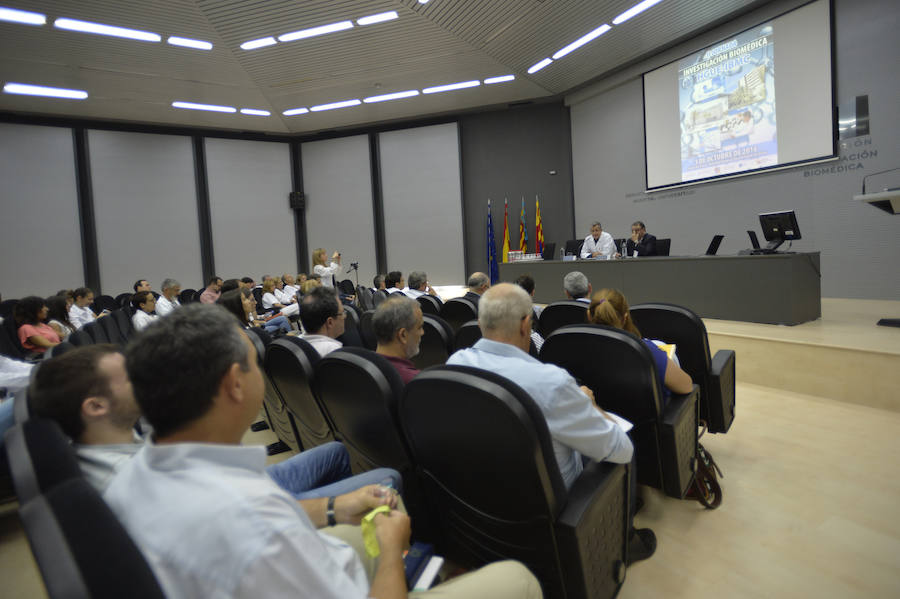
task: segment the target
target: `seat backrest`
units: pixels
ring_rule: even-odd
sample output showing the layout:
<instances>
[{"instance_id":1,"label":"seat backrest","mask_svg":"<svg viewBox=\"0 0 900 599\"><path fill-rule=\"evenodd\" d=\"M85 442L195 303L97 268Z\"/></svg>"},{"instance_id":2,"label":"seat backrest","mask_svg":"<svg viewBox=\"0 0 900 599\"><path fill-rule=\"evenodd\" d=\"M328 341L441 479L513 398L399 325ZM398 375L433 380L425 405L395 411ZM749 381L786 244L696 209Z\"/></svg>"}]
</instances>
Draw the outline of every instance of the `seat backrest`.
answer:
<instances>
[{"instance_id":1,"label":"seat backrest","mask_svg":"<svg viewBox=\"0 0 900 599\"><path fill-rule=\"evenodd\" d=\"M465 323L473 319L477 319L477 309L473 301L460 297L450 299L441 306L440 316L456 331Z\"/></svg>"},{"instance_id":2,"label":"seat backrest","mask_svg":"<svg viewBox=\"0 0 900 599\"><path fill-rule=\"evenodd\" d=\"M114 344L123 345L127 342L127 340L121 331L119 325L119 321L113 316L117 312L121 312L121 309L116 309L105 317L98 319L97 323L103 330L110 342Z\"/></svg>"},{"instance_id":3,"label":"seat backrest","mask_svg":"<svg viewBox=\"0 0 900 599\"><path fill-rule=\"evenodd\" d=\"M477 320L471 320L462 325L456 333L455 340L455 349L458 350L470 347L476 343L482 336L482 333Z\"/></svg>"},{"instance_id":4,"label":"seat backrest","mask_svg":"<svg viewBox=\"0 0 900 599\"><path fill-rule=\"evenodd\" d=\"M47 349L43 357L43 362L52 358L60 356L76 347L68 341L63 341L57 345Z\"/></svg>"},{"instance_id":5,"label":"seat backrest","mask_svg":"<svg viewBox=\"0 0 900 599\"><path fill-rule=\"evenodd\" d=\"M360 334L364 347L373 351L377 348L377 342L372 325L372 320L375 310L367 310L360 316Z\"/></svg>"},{"instance_id":6,"label":"seat backrest","mask_svg":"<svg viewBox=\"0 0 900 599\"><path fill-rule=\"evenodd\" d=\"M670 256L671 238L658 238L656 241L656 250L658 256Z\"/></svg>"},{"instance_id":7,"label":"seat backrest","mask_svg":"<svg viewBox=\"0 0 900 599\"><path fill-rule=\"evenodd\" d=\"M546 338L557 329L563 326L574 324L584 324L587 320L587 310L589 304L572 300L565 300L552 303L546 306L541 313L539 320L539 330L542 336Z\"/></svg>"},{"instance_id":8,"label":"seat backrest","mask_svg":"<svg viewBox=\"0 0 900 599\"><path fill-rule=\"evenodd\" d=\"M15 322L12 316L5 316L2 324L0 324L0 354L17 359L25 359L26 352L19 341Z\"/></svg>"},{"instance_id":9,"label":"seat backrest","mask_svg":"<svg viewBox=\"0 0 900 599\"><path fill-rule=\"evenodd\" d=\"M423 295L416 298L424 314L440 315L442 304L441 300L431 295Z\"/></svg>"},{"instance_id":10,"label":"seat backrest","mask_svg":"<svg viewBox=\"0 0 900 599\"><path fill-rule=\"evenodd\" d=\"M434 365L445 364L454 349L454 332L448 323L438 316L430 314L423 314L423 321L424 333L420 342L419 353L411 359L419 371Z\"/></svg>"},{"instance_id":11,"label":"seat backrest","mask_svg":"<svg viewBox=\"0 0 900 599\"><path fill-rule=\"evenodd\" d=\"M421 373L407 385L399 406L400 421L419 471L424 493L440 527L440 551L471 566L501 558L522 560L546 586L551 580L554 592L561 586L559 559L554 531L555 518L566 503L567 492L558 468L545 418L530 396L511 381L491 372L465 366L439 366Z\"/></svg>"},{"instance_id":12,"label":"seat backrest","mask_svg":"<svg viewBox=\"0 0 900 599\"><path fill-rule=\"evenodd\" d=\"M123 338L125 343L130 339L134 332L134 329L131 312L126 308L122 308L113 312L110 317L115 318L120 332Z\"/></svg>"},{"instance_id":13,"label":"seat backrest","mask_svg":"<svg viewBox=\"0 0 900 599\"><path fill-rule=\"evenodd\" d=\"M291 336L285 336L274 341L267 347L265 355L265 370L295 423L298 440L306 450L334 440L334 435L313 392L314 365L319 359L319 353L305 340Z\"/></svg>"},{"instance_id":14,"label":"seat backrest","mask_svg":"<svg viewBox=\"0 0 900 599\"><path fill-rule=\"evenodd\" d=\"M378 290L374 293L373 298L373 302L375 307L379 306L381 303L387 299L389 295L387 291L382 289L383 290Z\"/></svg>"},{"instance_id":15,"label":"seat backrest","mask_svg":"<svg viewBox=\"0 0 900 599\"><path fill-rule=\"evenodd\" d=\"M644 337L659 340L676 345L676 352L681 366L701 388L701 394L705 394L703 381L708 376L711 360L706 328L701 318L688 308L671 304L659 303L648 303L631 306L631 318Z\"/></svg>"},{"instance_id":16,"label":"seat backrest","mask_svg":"<svg viewBox=\"0 0 900 599\"><path fill-rule=\"evenodd\" d=\"M67 339L68 342L77 347L88 345L95 343L94 339L84 329L79 329L69 335Z\"/></svg>"},{"instance_id":17,"label":"seat backrest","mask_svg":"<svg viewBox=\"0 0 900 599\"><path fill-rule=\"evenodd\" d=\"M97 491L84 478L74 478L59 485L44 495L38 496L21 506L19 511L24 529L50 598L55 599L78 597L101 599L125 597L143 599L162 599L165 595L141 552Z\"/></svg>"},{"instance_id":18,"label":"seat backrest","mask_svg":"<svg viewBox=\"0 0 900 599\"><path fill-rule=\"evenodd\" d=\"M196 289L184 289L179 293L178 298L179 302L183 305L193 302L196 294Z\"/></svg>"},{"instance_id":19,"label":"seat backrest","mask_svg":"<svg viewBox=\"0 0 900 599\"><path fill-rule=\"evenodd\" d=\"M12 319L14 315L15 306L18 304L19 300L17 299L9 299L0 301L0 317L7 319Z\"/></svg>"},{"instance_id":20,"label":"seat backrest","mask_svg":"<svg viewBox=\"0 0 900 599\"><path fill-rule=\"evenodd\" d=\"M104 310L112 311L120 307L119 303L112 296L106 295L100 295L94 298L91 308L97 315Z\"/></svg>"},{"instance_id":21,"label":"seat backrest","mask_svg":"<svg viewBox=\"0 0 900 599\"><path fill-rule=\"evenodd\" d=\"M385 358L369 350L360 348L344 348L328 354L316 363L313 387L329 420L333 424L336 437L343 442L349 453L354 474L380 467L389 467L397 470L404 476L404 488L408 488L405 482L413 475L411 461L396 418L397 402L404 386L402 380L393 365Z\"/></svg>"},{"instance_id":22,"label":"seat backrest","mask_svg":"<svg viewBox=\"0 0 900 599\"><path fill-rule=\"evenodd\" d=\"M68 439L55 421L38 418L30 418L25 422L18 424L7 431L5 444L17 497L20 503L26 502L67 480L82 476L75 453Z\"/></svg>"},{"instance_id":23,"label":"seat backrest","mask_svg":"<svg viewBox=\"0 0 900 599\"><path fill-rule=\"evenodd\" d=\"M343 279L338 284L338 288L339 292L345 295L353 295L355 292L355 288L352 281L349 279Z\"/></svg>"},{"instance_id":24,"label":"seat backrest","mask_svg":"<svg viewBox=\"0 0 900 599\"><path fill-rule=\"evenodd\" d=\"M111 341L99 321L95 320L84 325L81 330L85 332L93 339L94 343L110 343Z\"/></svg>"},{"instance_id":25,"label":"seat backrest","mask_svg":"<svg viewBox=\"0 0 900 599\"><path fill-rule=\"evenodd\" d=\"M123 308L130 304L131 299L133 294L131 293L121 293L114 298L119 308Z\"/></svg>"},{"instance_id":26,"label":"seat backrest","mask_svg":"<svg viewBox=\"0 0 900 599\"><path fill-rule=\"evenodd\" d=\"M360 284L356 289L357 302L363 311L373 310L375 306L373 296L372 290Z\"/></svg>"},{"instance_id":27,"label":"seat backrest","mask_svg":"<svg viewBox=\"0 0 900 599\"><path fill-rule=\"evenodd\" d=\"M296 431L296 426L280 394L275 387L269 375L265 370L265 359L267 348L272 342L271 334L262 327L251 327L246 330L257 351L259 365L264 371L264 381L265 385L264 398L264 410L268 424L279 440L293 450L303 449Z\"/></svg>"},{"instance_id":28,"label":"seat backrest","mask_svg":"<svg viewBox=\"0 0 900 599\"><path fill-rule=\"evenodd\" d=\"M344 322L345 330L343 334L336 339L346 347L366 347L359 331L360 318L358 310L353 306L344 303L345 317Z\"/></svg>"},{"instance_id":29,"label":"seat backrest","mask_svg":"<svg viewBox=\"0 0 900 599\"><path fill-rule=\"evenodd\" d=\"M566 241L565 246L565 251L566 255L571 255L580 256L581 249L584 242L584 239L575 239Z\"/></svg>"}]
</instances>

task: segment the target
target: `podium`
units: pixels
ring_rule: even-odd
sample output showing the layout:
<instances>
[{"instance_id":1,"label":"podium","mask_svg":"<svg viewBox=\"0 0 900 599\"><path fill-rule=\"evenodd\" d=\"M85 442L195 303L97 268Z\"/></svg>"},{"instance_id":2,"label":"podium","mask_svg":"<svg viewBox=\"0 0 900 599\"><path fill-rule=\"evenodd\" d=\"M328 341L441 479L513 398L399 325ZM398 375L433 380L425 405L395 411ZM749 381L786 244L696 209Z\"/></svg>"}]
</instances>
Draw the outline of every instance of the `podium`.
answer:
<instances>
[{"instance_id":1,"label":"podium","mask_svg":"<svg viewBox=\"0 0 900 599\"><path fill-rule=\"evenodd\" d=\"M891 214L896 214L900 213L900 189L893 189L875 193L865 193L853 196L854 201L862 201ZM883 318L876 323L881 326L885 326L900 327L900 319L896 318Z\"/></svg>"}]
</instances>

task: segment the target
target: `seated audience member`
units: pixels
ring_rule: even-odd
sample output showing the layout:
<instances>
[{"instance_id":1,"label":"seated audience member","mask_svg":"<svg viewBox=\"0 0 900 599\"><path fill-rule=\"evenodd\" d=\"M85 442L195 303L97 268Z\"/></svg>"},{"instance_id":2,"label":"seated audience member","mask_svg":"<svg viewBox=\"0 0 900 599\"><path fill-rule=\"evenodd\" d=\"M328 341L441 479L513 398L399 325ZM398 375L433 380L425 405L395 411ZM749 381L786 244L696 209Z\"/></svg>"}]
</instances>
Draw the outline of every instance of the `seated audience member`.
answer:
<instances>
[{"instance_id":1,"label":"seated audience member","mask_svg":"<svg viewBox=\"0 0 900 599\"><path fill-rule=\"evenodd\" d=\"M391 271L386 275L385 282L385 290L390 294L402 292L404 287L404 280L401 271Z\"/></svg>"},{"instance_id":2,"label":"seated audience member","mask_svg":"<svg viewBox=\"0 0 900 599\"><path fill-rule=\"evenodd\" d=\"M236 317L243 328L256 327L261 326L271 333L289 333L292 329L290 323L286 317L279 315L267 320L256 318L256 302L251 291L245 288L233 290L223 293L217 303L222 306Z\"/></svg>"},{"instance_id":3,"label":"seated audience member","mask_svg":"<svg viewBox=\"0 0 900 599\"><path fill-rule=\"evenodd\" d=\"M565 275L563 283L564 285L564 290L568 299L590 304L590 296L592 291L592 287L585 275L579 271L573 271Z\"/></svg>"},{"instance_id":4,"label":"seated audience member","mask_svg":"<svg viewBox=\"0 0 900 599\"><path fill-rule=\"evenodd\" d=\"M633 447L628 436L597 404L590 389L579 385L570 374L558 366L543 363L528 354L533 313L531 298L520 286L502 283L486 291L479 305L478 319L483 337L471 347L455 352L446 363L476 367L496 373L516 383L530 395L545 416L561 475L567 487L571 486L583 470L584 458L626 464L632 461ZM648 528L635 533L630 542L629 563L649 557L655 549L655 536Z\"/></svg>"},{"instance_id":5,"label":"seated audience member","mask_svg":"<svg viewBox=\"0 0 900 599\"><path fill-rule=\"evenodd\" d=\"M656 244L656 237L646 232L646 228L643 222L639 221L635 221L632 225L631 230L631 237L626 243L626 247L627 255L635 257L646 256L653 256L657 255Z\"/></svg>"},{"instance_id":6,"label":"seated audience member","mask_svg":"<svg viewBox=\"0 0 900 599\"><path fill-rule=\"evenodd\" d=\"M102 493L115 475L138 451L144 442L132 426L141 415L125 367L125 358L115 345L97 344L75 349L47 363L48 368L35 375L29 389L29 400L37 416L56 421L73 441L81 469L90 483ZM398 490L402 480L398 472L390 469L379 469L352 477L348 453L341 443L332 442L301 453L265 469L274 481L297 500L348 492L389 478Z\"/></svg>"},{"instance_id":7,"label":"seated audience member","mask_svg":"<svg viewBox=\"0 0 900 599\"><path fill-rule=\"evenodd\" d=\"M536 351L539 352L543 344L544 340L538 330L538 321L542 308L533 304L533 313L531 339L534 344ZM518 277L515 282L518 286L522 287L529 295L533 303L534 297L535 284L532 277L526 273Z\"/></svg>"},{"instance_id":8,"label":"seated audience member","mask_svg":"<svg viewBox=\"0 0 900 599\"><path fill-rule=\"evenodd\" d=\"M580 254L580 258L584 259L597 258L608 258L615 257L617 254L615 242L610 234L603 231L600 222L594 222L591 226L591 232L585 239L582 245Z\"/></svg>"},{"instance_id":9,"label":"seated audience member","mask_svg":"<svg viewBox=\"0 0 900 599\"><path fill-rule=\"evenodd\" d=\"M665 392L667 402L671 392L682 394L691 392L693 386L693 382L689 375L652 340L643 338L631 319L630 308L626 299L622 293L614 289L602 289L593 295L588 312L588 318L592 323L605 325L624 330L643 340L653 356L657 374L661 386Z\"/></svg>"},{"instance_id":10,"label":"seated audience member","mask_svg":"<svg viewBox=\"0 0 900 599\"><path fill-rule=\"evenodd\" d=\"M467 283L468 290L462 297L471 301L475 304L476 309L477 309L482 295L491 287L491 283L489 277L485 274L481 272L476 272L469 276Z\"/></svg>"},{"instance_id":11,"label":"seated audience member","mask_svg":"<svg viewBox=\"0 0 900 599\"><path fill-rule=\"evenodd\" d=\"M141 291L146 291L151 292L151 287L149 281L144 279L140 279L134 283L133 286L134 293L137 293Z\"/></svg>"},{"instance_id":12,"label":"seated audience member","mask_svg":"<svg viewBox=\"0 0 900 599\"><path fill-rule=\"evenodd\" d=\"M377 291L386 289L386 278L384 274L377 274L373 279L373 286L371 289L373 293Z\"/></svg>"},{"instance_id":13,"label":"seated audience member","mask_svg":"<svg viewBox=\"0 0 900 599\"><path fill-rule=\"evenodd\" d=\"M167 278L162 282L161 289L161 294L156 303L156 314L161 317L170 313L176 308L180 307L180 303L178 297L181 291L181 287L179 282L171 278Z\"/></svg>"},{"instance_id":14,"label":"seated audience member","mask_svg":"<svg viewBox=\"0 0 900 599\"><path fill-rule=\"evenodd\" d=\"M22 346L27 350L37 354L43 354L48 349L57 345L62 341L56 331L46 322L48 314L48 308L44 299L36 296L28 296L19 300L14 309L14 315L18 328L18 339Z\"/></svg>"},{"instance_id":15,"label":"seated audience member","mask_svg":"<svg viewBox=\"0 0 900 599\"><path fill-rule=\"evenodd\" d=\"M61 341L65 341L77 328L69 319L68 311L74 300L63 295L56 295L46 299L46 304L48 308L48 315L47 319L48 323L57 333Z\"/></svg>"},{"instance_id":16,"label":"seated audience member","mask_svg":"<svg viewBox=\"0 0 900 599\"><path fill-rule=\"evenodd\" d=\"M282 292L292 298L296 300L296 296L299 291L299 287L295 284L296 280L293 275L286 273L282 275L282 281L283 285Z\"/></svg>"},{"instance_id":17,"label":"seated audience member","mask_svg":"<svg viewBox=\"0 0 900 599\"><path fill-rule=\"evenodd\" d=\"M283 316L296 316L299 312L299 304L295 304L286 305L280 302L275 294L276 288L276 283L275 279L270 277L264 281L262 288L262 302L264 311L280 311Z\"/></svg>"},{"instance_id":18,"label":"seated audience member","mask_svg":"<svg viewBox=\"0 0 900 599\"><path fill-rule=\"evenodd\" d=\"M242 286L241 281L235 278L227 279L228 280L223 281L220 290L220 294L236 289L240 288Z\"/></svg>"},{"instance_id":19,"label":"seated audience member","mask_svg":"<svg viewBox=\"0 0 900 599\"><path fill-rule=\"evenodd\" d=\"M154 440L144 445L114 478L103 495L147 560L168 597L305 597L321 599L387 599L407 596L402 554L409 542L410 522L407 515L390 508L372 520L381 551L377 562L365 556L359 528L335 524L356 524L376 506L394 507L397 497L372 484L345 495L296 502L264 473L265 448L240 446L241 438L262 407L264 387L254 348L228 315L212 307L191 304L152 326L129 347L126 365L140 409L155 430ZM539 583L520 564L505 562L454 579L436 596L502 599L541 597ZM169 377L173 372L191 372L193 376ZM331 525L326 535L315 530Z\"/></svg>"},{"instance_id":20,"label":"seated audience member","mask_svg":"<svg viewBox=\"0 0 900 599\"><path fill-rule=\"evenodd\" d=\"M141 331L159 317L153 313L156 307L156 300L150 291L139 291L132 296L131 302L133 309L132 321L135 331Z\"/></svg>"},{"instance_id":21,"label":"seated audience member","mask_svg":"<svg viewBox=\"0 0 900 599\"><path fill-rule=\"evenodd\" d=\"M300 319L305 332L301 337L312 345L322 357L343 346L336 338L344 334L346 313L334 289L325 287L316 287L302 299L301 306Z\"/></svg>"},{"instance_id":22,"label":"seated audience member","mask_svg":"<svg viewBox=\"0 0 900 599\"><path fill-rule=\"evenodd\" d=\"M278 301L284 305L288 305L297 303L296 291L288 292L282 278L277 277L273 279L275 286L273 293ZM294 289L292 285L290 289Z\"/></svg>"},{"instance_id":23,"label":"seated audience member","mask_svg":"<svg viewBox=\"0 0 900 599\"><path fill-rule=\"evenodd\" d=\"M321 280L315 277L311 277L301 284L301 295L305 296L309 294L314 289L321 286Z\"/></svg>"},{"instance_id":24,"label":"seated audience member","mask_svg":"<svg viewBox=\"0 0 900 599\"><path fill-rule=\"evenodd\" d=\"M334 275L340 271L341 259L340 253L336 251L332 254L332 261L326 265L326 257L327 253L324 248L316 248L312 253L313 270L314 274L320 277L322 285L326 287L334 287Z\"/></svg>"},{"instance_id":25,"label":"seated audience member","mask_svg":"<svg viewBox=\"0 0 900 599\"><path fill-rule=\"evenodd\" d=\"M206 287L199 297L199 302L207 304L214 304L218 299L221 294L222 279L216 276L210 277L210 279Z\"/></svg>"},{"instance_id":26,"label":"seated audience member","mask_svg":"<svg viewBox=\"0 0 900 599\"><path fill-rule=\"evenodd\" d=\"M424 320L422 311L418 303L410 298L393 295L377 307L372 319L372 326L377 342L376 352L386 357L396 369L406 384L420 372L410 360L419 353L420 342L424 332L423 324Z\"/></svg>"},{"instance_id":27,"label":"seated audience member","mask_svg":"<svg viewBox=\"0 0 900 599\"><path fill-rule=\"evenodd\" d=\"M92 310L90 306L94 300L94 294L92 290L85 287L76 289L73 293L73 303L69 309L69 319L71 323L75 325L77 329L81 329L84 325L94 321L97 317Z\"/></svg>"},{"instance_id":28,"label":"seated audience member","mask_svg":"<svg viewBox=\"0 0 900 599\"><path fill-rule=\"evenodd\" d=\"M427 274L421 271L414 271L409 274L408 283L408 288L403 292L410 298L415 299L423 295L430 295L440 299L439 296L432 286L428 283Z\"/></svg>"},{"instance_id":29,"label":"seated audience member","mask_svg":"<svg viewBox=\"0 0 900 599\"><path fill-rule=\"evenodd\" d=\"M255 282L251 277L245 276L240 281L241 285L240 286L249 290L252 290L256 286Z\"/></svg>"}]
</instances>

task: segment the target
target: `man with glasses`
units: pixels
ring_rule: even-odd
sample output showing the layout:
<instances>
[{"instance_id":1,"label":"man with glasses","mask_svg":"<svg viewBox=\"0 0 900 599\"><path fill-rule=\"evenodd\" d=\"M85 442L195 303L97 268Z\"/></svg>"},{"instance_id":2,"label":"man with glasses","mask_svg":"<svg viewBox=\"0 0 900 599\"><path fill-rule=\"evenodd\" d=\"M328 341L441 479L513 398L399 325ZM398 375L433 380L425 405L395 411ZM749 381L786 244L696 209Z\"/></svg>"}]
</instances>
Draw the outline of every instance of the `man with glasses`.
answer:
<instances>
[{"instance_id":1,"label":"man with glasses","mask_svg":"<svg viewBox=\"0 0 900 599\"><path fill-rule=\"evenodd\" d=\"M333 288L325 287L317 287L304 297L300 305L300 319L304 329L303 339L310 343L318 352L323 357L329 353L342 347L342 343L336 339L344 333L346 313Z\"/></svg>"}]
</instances>

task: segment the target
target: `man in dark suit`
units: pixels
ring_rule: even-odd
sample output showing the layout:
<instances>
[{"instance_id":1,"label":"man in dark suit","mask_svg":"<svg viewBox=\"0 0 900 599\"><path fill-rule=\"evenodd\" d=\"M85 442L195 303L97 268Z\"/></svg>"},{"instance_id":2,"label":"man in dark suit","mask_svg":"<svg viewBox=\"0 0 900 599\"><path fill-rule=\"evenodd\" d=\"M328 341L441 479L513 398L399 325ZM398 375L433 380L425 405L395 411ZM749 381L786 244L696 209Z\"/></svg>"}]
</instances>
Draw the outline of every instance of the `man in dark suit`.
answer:
<instances>
[{"instance_id":1,"label":"man in dark suit","mask_svg":"<svg viewBox=\"0 0 900 599\"><path fill-rule=\"evenodd\" d=\"M475 272L468 278L467 283L468 290L467 291L463 298L472 301L477 309L481 296L491 285L489 277L485 274L480 272Z\"/></svg>"},{"instance_id":2,"label":"man in dark suit","mask_svg":"<svg viewBox=\"0 0 900 599\"><path fill-rule=\"evenodd\" d=\"M631 237L626 243L627 255L630 257L635 256L635 251L637 256L657 256L656 241L656 237L647 233L644 223L640 221L635 221L630 228L632 232Z\"/></svg>"}]
</instances>

